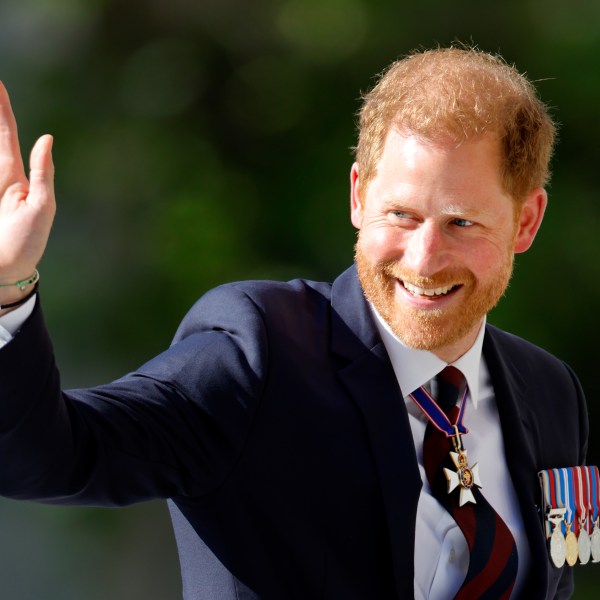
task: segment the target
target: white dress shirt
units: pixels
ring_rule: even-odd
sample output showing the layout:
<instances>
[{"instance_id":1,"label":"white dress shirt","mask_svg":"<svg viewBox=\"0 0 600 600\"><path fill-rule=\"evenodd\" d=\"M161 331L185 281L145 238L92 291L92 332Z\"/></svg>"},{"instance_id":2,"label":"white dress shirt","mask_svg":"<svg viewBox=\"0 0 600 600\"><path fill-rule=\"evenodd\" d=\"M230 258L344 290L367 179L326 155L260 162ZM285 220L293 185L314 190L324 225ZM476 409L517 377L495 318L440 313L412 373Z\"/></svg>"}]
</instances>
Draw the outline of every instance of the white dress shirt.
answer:
<instances>
[{"instance_id":1,"label":"white dress shirt","mask_svg":"<svg viewBox=\"0 0 600 600\"><path fill-rule=\"evenodd\" d=\"M430 352L408 348L393 333L374 308L371 307L379 330L404 396L423 485L417 509L415 543L415 570L414 583L416 600L451 600L460 588L468 569L469 553L465 537L453 518L432 495L423 464L423 439L428 419L409 397L410 393L421 386L426 386L447 364ZM518 595L529 567L531 557L516 494L506 462L502 435L497 408L488 370L482 355L482 347L485 330L484 321L474 345L452 365L463 373L470 388L463 422L469 431L462 439L470 465L478 463L482 487L481 491L512 532L517 546L519 567L513 597Z\"/></svg>"}]
</instances>

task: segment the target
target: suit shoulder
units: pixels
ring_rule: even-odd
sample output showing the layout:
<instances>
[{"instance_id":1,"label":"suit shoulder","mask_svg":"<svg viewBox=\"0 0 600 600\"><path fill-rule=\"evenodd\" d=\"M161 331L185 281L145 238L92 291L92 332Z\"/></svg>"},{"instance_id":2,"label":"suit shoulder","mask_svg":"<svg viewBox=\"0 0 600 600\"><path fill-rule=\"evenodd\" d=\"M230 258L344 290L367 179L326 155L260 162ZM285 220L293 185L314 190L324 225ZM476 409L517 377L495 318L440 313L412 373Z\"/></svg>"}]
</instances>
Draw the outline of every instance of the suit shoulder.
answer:
<instances>
[{"instance_id":1,"label":"suit shoulder","mask_svg":"<svg viewBox=\"0 0 600 600\"><path fill-rule=\"evenodd\" d=\"M224 284L210 290L199 298L182 321L182 329L221 328L225 329L242 327L251 329L264 328L266 321L284 323L292 320L301 321L304 316L314 318L328 309L331 296L331 284L304 279L296 279L289 281L248 280Z\"/></svg>"},{"instance_id":2,"label":"suit shoulder","mask_svg":"<svg viewBox=\"0 0 600 600\"><path fill-rule=\"evenodd\" d=\"M484 353L491 371L499 373L508 378L510 390L522 389L532 416L529 421L530 427L537 431L536 440L569 440L568 445L560 444L543 445L538 450L539 459L538 464L539 469L563 465L582 464L586 459L589 430L588 413L584 392L576 375L567 364L547 351L526 340L488 325L484 342ZM555 453L565 451L572 452L567 455Z\"/></svg>"},{"instance_id":3,"label":"suit shoulder","mask_svg":"<svg viewBox=\"0 0 600 600\"><path fill-rule=\"evenodd\" d=\"M490 339L505 362L510 365L526 379L538 379L543 375L545 381L549 384L553 382L561 381L571 386L574 384L577 389L581 388L572 370L565 362L548 351L525 339L488 324L486 328L486 334Z\"/></svg>"},{"instance_id":4,"label":"suit shoulder","mask_svg":"<svg viewBox=\"0 0 600 600\"><path fill-rule=\"evenodd\" d=\"M250 303L260 310L277 310L290 305L295 307L312 302L329 302L331 295L331 284L298 278L288 281L254 280L241 281L224 284L209 291L200 298L196 304L204 308L210 306L220 306L225 302L230 306L240 304Z\"/></svg>"},{"instance_id":5,"label":"suit shoulder","mask_svg":"<svg viewBox=\"0 0 600 600\"><path fill-rule=\"evenodd\" d=\"M274 300L284 299L290 301L296 301L301 302L308 298L322 298L323 300L330 301L332 283L315 281L301 278L297 278L289 281L277 281L265 280L243 281L236 282L219 287L222 288L231 288L239 293L244 293L259 304L268 303Z\"/></svg>"},{"instance_id":6,"label":"suit shoulder","mask_svg":"<svg viewBox=\"0 0 600 600\"><path fill-rule=\"evenodd\" d=\"M556 361L561 360L546 350L527 340L519 336L499 328L490 324L486 324L486 332L493 340L496 345L504 350L509 350L518 354L531 355L543 360Z\"/></svg>"}]
</instances>

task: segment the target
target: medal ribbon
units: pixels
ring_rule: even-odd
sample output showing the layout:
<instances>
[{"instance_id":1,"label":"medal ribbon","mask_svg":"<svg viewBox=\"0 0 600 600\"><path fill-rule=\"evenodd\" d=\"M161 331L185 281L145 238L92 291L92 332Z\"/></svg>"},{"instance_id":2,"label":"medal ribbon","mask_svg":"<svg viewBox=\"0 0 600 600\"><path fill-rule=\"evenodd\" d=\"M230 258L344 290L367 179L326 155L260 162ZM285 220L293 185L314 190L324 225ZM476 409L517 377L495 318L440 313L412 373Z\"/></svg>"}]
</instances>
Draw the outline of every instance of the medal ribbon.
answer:
<instances>
[{"instance_id":1,"label":"medal ribbon","mask_svg":"<svg viewBox=\"0 0 600 600\"><path fill-rule=\"evenodd\" d=\"M566 508L563 499L563 490L561 481L561 477L559 469L555 469L549 470L550 476L553 486L553 500L556 502L551 505L556 508ZM564 534L566 533L566 514L564 519L563 519L560 525L561 532Z\"/></svg>"},{"instance_id":2,"label":"medal ribbon","mask_svg":"<svg viewBox=\"0 0 600 600\"><path fill-rule=\"evenodd\" d=\"M598 492L600 485L600 480L597 466L592 466L587 468L590 470L590 476L592 483L592 503L593 519L594 523L596 522L600 508L598 505Z\"/></svg>"},{"instance_id":3,"label":"medal ribbon","mask_svg":"<svg viewBox=\"0 0 600 600\"><path fill-rule=\"evenodd\" d=\"M571 529L573 530L573 513L572 504L573 492L572 479L569 472L571 470L564 468L560 468L561 487L563 492L564 506L566 509L565 522L572 525Z\"/></svg>"},{"instance_id":4,"label":"medal ribbon","mask_svg":"<svg viewBox=\"0 0 600 600\"><path fill-rule=\"evenodd\" d=\"M566 469L566 474L569 484L569 488L570 504L573 510L572 517L572 529L577 537L579 533L579 520L578 515L585 515L585 510L580 502L580 498L582 493L579 489L580 484L577 479L576 471L576 467Z\"/></svg>"},{"instance_id":5,"label":"medal ribbon","mask_svg":"<svg viewBox=\"0 0 600 600\"><path fill-rule=\"evenodd\" d=\"M584 482L586 502L587 520L587 530L590 535L593 522L593 515L592 486L592 476L590 467L582 467L582 478Z\"/></svg>"},{"instance_id":6,"label":"medal ribbon","mask_svg":"<svg viewBox=\"0 0 600 600\"><path fill-rule=\"evenodd\" d=\"M542 480L542 485L544 497L544 503L547 511L552 508L554 508L552 497L552 487L550 481L550 474L546 469L540 472ZM546 528L546 532L547 538L550 538L552 533L552 526L550 521L547 519L545 520Z\"/></svg>"},{"instance_id":7,"label":"medal ribbon","mask_svg":"<svg viewBox=\"0 0 600 600\"><path fill-rule=\"evenodd\" d=\"M576 511L575 522L575 532L578 536L580 528L585 530L587 532L588 511L586 507L587 493L587 489L584 472L582 467L576 466L578 467L573 468L574 488L574 502Z\"/></svg>"},{"instance_id":8,"label":"medal ribbon","mask_svg":"<svg viewBox=\"0 0 600 600\"><path fill-rule=\"evenodd\" d=\"M459 413L455 424L452 424L444 411L436 402L423 386L409 394L412 400L427 417L432 424L434 426L448 437L452 437L456 436L455 426L460 434L464 434L468 433L468 429L463 425L464 415L466 407L466 401L468 394L468 388L466 388L462 397L460 404Z\"/></svg>"}]
</instances>

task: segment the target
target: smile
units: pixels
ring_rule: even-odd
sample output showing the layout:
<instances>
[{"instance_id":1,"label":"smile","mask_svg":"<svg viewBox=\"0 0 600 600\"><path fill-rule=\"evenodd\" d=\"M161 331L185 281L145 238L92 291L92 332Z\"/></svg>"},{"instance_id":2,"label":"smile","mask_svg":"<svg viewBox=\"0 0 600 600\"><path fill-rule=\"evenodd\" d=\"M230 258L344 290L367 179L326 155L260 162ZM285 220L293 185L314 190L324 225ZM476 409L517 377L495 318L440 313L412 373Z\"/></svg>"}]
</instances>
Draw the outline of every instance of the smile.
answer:
<instances>
[{"instance_id":1,"label":"smile","mask_svg":"<svg viewBox=\"0 0 600 600\"><path fill-rule=\"evenodd\" d=\"M424 296L431 297L442 296L446 295L450 292L461 286L459 285L452 285L444 286L433 288L423 288L409 283L405 281L401 281L404 288L414 296Z\"/></svg>"}]
</instances>

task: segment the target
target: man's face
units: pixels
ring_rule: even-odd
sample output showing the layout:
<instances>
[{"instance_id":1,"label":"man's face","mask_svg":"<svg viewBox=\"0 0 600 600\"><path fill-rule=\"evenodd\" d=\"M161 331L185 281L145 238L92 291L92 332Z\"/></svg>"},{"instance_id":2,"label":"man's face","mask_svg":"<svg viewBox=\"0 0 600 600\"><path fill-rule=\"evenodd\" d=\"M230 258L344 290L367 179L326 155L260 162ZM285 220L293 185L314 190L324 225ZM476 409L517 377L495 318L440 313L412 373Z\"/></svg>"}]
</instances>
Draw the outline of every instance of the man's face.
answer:
<instances>
[{"instance_id":1,"label":"man's face","mask_svg":"<svg viewBox=\"0 0 600 600\"><path fill-rule=\"evenodd\" d=\"M546 197L543 190L535 190L527 199L521 212L501 186L499 145L495 137L485 136L460 144L430 142L392 130L387 138L377 172L365 191L361 188L358 168L355 164L352 171L352 223L360 230L355 252L360 280L366 295L399 338L410 347L432 351L448 362L455 360L467 350L475 340L485 314L495 305L506 289L512 271L513 253L526 250L532 242L544 211Z\"/></svg>"}]
</instances>

